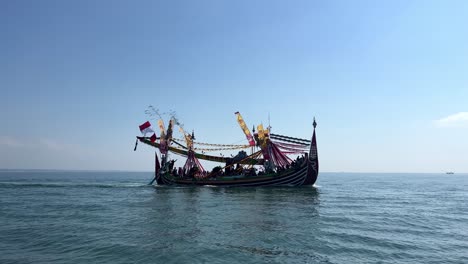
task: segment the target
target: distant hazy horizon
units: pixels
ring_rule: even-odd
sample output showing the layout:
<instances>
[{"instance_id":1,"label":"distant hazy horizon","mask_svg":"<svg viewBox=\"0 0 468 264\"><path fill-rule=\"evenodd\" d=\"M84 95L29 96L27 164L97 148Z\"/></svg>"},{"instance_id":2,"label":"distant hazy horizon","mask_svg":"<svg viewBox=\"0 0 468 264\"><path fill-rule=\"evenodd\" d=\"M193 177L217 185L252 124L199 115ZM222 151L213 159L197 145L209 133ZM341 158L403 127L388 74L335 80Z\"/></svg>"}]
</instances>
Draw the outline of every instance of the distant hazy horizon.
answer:
<instances>
[{"instance_id":1,"label":"distant hazy horizon","mask_svg":"<svg viewBox=\"0 0 468 264\"><path fill-rule=\"evenodd\" d=\"M140 170L142 171L134 170L91 170L69 169L16 169L0 168L0 172L93 172L97 173L101 172L106 173L110 172L119 173L125 173L129 172L140 173L146 173L150 174L155 172L153 171L148 171ZM318 174L370 174L374 175L383 174L422 174L420 175L427 174L446 174L446 172L453 172L458 175L463 175L468 174L468 172L456 172L452 171L434 172L367 172L363 171L361 172L329 171L322 171Z\"/></svg>"}]
</instances>

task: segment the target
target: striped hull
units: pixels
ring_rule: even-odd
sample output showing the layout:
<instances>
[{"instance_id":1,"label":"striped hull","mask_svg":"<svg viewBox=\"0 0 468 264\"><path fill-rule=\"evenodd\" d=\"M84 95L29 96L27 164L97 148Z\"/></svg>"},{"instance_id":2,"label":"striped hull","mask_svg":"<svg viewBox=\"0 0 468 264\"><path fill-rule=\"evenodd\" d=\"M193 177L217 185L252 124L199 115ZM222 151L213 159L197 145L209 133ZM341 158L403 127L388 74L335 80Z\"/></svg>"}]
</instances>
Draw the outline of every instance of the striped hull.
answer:
<instances>
[{"instance_id":1,"label":"striped hull","mask_svg":"<svg viewBox=\"0 0 468 264\"><path fill-rule=\"evenodd\" d=\"M234 179L221 178L212 180L206 179L186 179L176 178L169 175L161 174L158 182L164 185L192 185L201 186L206 185L228 187L245 187L268 186L296 186L313 185L317 179L318 171L314 169L313 162L307 158L306 161L301 167L287 170L277 174L265 176L255 176L245 177L245 176Z\"/></svg>"}]
</instances>

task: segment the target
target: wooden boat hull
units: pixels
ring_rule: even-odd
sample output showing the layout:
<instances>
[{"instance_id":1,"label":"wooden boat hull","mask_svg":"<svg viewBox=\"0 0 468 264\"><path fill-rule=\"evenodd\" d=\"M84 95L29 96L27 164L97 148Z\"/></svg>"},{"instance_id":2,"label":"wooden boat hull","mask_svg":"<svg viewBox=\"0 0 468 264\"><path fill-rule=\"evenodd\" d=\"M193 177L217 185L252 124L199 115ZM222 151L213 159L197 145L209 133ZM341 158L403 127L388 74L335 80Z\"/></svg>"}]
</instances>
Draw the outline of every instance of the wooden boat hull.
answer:
<instances>
[{"instance_id":1,"label":"wooden boat hull","mask_svg":"<svg viewBox=\"0 0 468 264\"><path fill-rule=\"evenodd\" d=\"M157 183L161 185L182 185L211 186L234 187L244 187L267 186L311 186L316 182L318 174L318 169L317 164L306 155L306 161L300 166L295 168L291 168L278 173L260 176L235 176L221 177L214 179L199 179L195 178L191 179L174 177L174 176L167 174L160 174L157 179Z\"/></svg>"}]
</instances>

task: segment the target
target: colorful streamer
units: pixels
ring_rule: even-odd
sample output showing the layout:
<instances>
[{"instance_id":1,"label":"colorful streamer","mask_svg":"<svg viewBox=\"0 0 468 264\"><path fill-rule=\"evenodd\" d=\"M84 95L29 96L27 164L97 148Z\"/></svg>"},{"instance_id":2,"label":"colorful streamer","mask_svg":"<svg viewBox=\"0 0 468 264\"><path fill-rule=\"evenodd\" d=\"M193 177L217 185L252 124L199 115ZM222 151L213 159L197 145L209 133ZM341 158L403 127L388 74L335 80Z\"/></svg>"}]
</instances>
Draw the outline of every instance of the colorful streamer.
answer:
<instances>
[{"instance_id":1,"label":"colorful streamer","mask_svg":"<svg viewBox=\"0 0 468 264\"><path fill-rule=\"evenodd\" d=\"M255 142L251 134L242 117L240 113L238 112L234 113L237 115L237 120L241 128L246 136L250 146L255 146Z\"/></svg>"}]
</instances>

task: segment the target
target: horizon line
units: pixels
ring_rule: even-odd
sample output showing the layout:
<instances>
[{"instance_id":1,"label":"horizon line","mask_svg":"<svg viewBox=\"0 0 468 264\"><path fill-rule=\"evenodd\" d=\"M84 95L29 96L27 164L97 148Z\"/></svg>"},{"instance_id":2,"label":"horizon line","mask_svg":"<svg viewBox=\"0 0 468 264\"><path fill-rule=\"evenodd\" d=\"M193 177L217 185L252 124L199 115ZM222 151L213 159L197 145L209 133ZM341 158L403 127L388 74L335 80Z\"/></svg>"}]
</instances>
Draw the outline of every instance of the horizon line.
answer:
<instances>
[{"instance_id":1,"label":"horizon line","mask_svg":"<svg viewBox=\"0 0 468 264\"><path fill-rule=\"evenodd\" d=\"M31 169L9 168L0 168L0 172L5 172L9 171L18 172L35 172L33 171L40 172L115 172L119 173L126 172L151 173L154 173L154 171L136 170L124 170L90 169ZM468 172L441 171L439 172L385 172L367 171L363 172L355 171L324 171L318 173L334 173L338 174L345 173L352 173L354 174L359 173L372 174L370 173L389 174L445 174L448 172L453 172L453 174L468 174Z\"/></svg>"}]
</instances>

